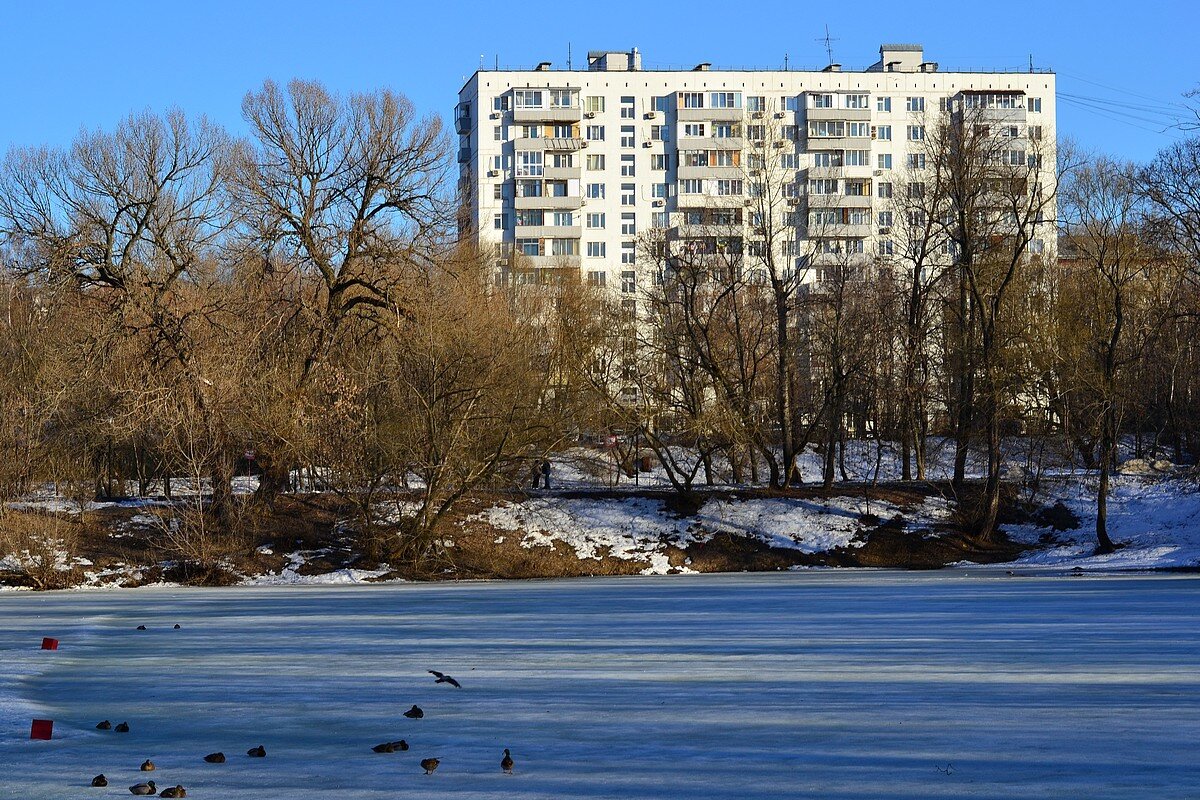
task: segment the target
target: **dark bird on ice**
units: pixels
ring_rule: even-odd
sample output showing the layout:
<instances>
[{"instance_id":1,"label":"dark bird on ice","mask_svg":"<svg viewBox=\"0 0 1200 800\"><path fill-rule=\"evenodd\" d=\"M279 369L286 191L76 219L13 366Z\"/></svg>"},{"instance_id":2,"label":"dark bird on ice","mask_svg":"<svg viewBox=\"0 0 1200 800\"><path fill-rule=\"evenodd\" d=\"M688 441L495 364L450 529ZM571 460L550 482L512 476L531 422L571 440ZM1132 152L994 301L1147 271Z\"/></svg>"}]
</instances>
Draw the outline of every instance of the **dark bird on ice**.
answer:
<instances>
[{"instance_id":1,"label":"dark bird on ice","mask_svg":"<svg viewBox=\"0 0 1200 800\"><path fill-rule=\"evenodd\" d=\"M138 626L137 626L136 630L143 631L147 630L147 627L144 625L140 625Z\"/></svg>"},{"instance_id":2,"label":"dark bird on ice","mask_svg":"<svg viewBox=\"0 0 1200 800\"><path fill-rule=\"evenodd\" d=\"M222 751L208 754L204 757L204 761L211 763L225 763L226 758Z\"/></svg>"},{"instance_id":3,"label":"dark bird on ice","mask_svg":"<svg viewBox=\"0 0 1200 800\"><path fill-rule=\"evenodd\" d=\"M371 749L377 753L393 753L399 751L405 751L409 749L408 743L404 740L387 742L376 745Z\"/></svg>"},{"instance_id":4,"label":"dark bird on ice","mask_svg":"<svg viewBox=\"0 0 1200 800\"><path fill-rule=\"evenodd\" d=\"M98 723L95 727L99 730L111 730L113 726L109 720L105 720Z\"/></svg>"},{"instance_id":5,"label":"dark bird on ice","mask_svg":"<svg viewBox=\"0 0 1200 800\"><path fill-rule=\"evenodd\" d=\"M424 713L423 710L414 704L411 709L403 713L404 716L411 719L420 719L424 717Z\"/></svg>"},{"instance_id":6,"label":"dark bird on ice","mask_svg":"<svg viewBox=\"0 0 1200 800\"><path fill-rule=\"evenodd\" d=\"M440 763L440 760L436 758L425 758L420 763L421 768L425 770L425 774L432 774L438 767Z\"/></svg>"},{"instance_id":7,"label":"dark bird on ice","mask_svg":"<svg viewBox=\"0 0 1200 800\"><path fill-rule=\"evenodd\" d=\"M156 768L154 764L148 759L142 763L140 767L140 771L154 771Z\"/></svg>"},{"instance_id":8,"label":"dark bird on ice","mask_svg":"<svg viewBox=\"0 0 1200 800\"><path fill-rule=\"evenodd\" d=\"M508 774L512 774L514 766L514 762L511 757L509 749L505 748L504 751L504 755L501 761L501 765L502 771Z\"/></svg>"},{"instance_id":9,"label":"dark bird on ice","mask_svg":"<svg viewBox=\"0 0 1200 800\"><path fill-rule=\"evenodd\" d=\"M181 625L177 623L173 626L173 629L177 630L181 629ZM177 789L182 787L176 787ZM167 791L169 790L165 790L163 791Z\"/></svg>"},{"instance_id":10,"label":"dark bird on ice","mask_svg":"<svg viewBox=\"0 0 1200 800\"><path fill-rule=\"evenodd\" d=\"M439 684L444 683L454 686L456 688L462 688L459 682L451 676L435 670L428 670L428 672L436 678L435 683Z\"/></svg>"},{"instance_id":11,"label":"dark bird on ice","mask_svg":"<svg viewBox=\"0 0 1200 800\"><path fill-rule=\"evenodd\" d=\"M266 753L265 748L261 745L258 746L247 751L247 755L251 757L260 758L266 757Z\"/></svg>"},{"instance_id":12,"label":"dark bird on ice","mask_svg":"<svg viewBox=\"0 0 1200 800\"><path fill-rule=\"evenodd\" d=\"M157 790L153 780L128 787L131 794L145 796L151 796L155 794Z\"/></svg>"},{"instance_id":13,"label":"dark bird on ice","mask_svg":"<svg viewBox=\"0 0 1200 800\"><path fill-rule=\"evenodd\" d=\"M160 797L169 798L182 798L186 797L186 789L181 785L177 785L174 787L169 787L163 790L159 795Z\"/></svg>"},{"instance_id":14,"label":"dark bird on ice","mask_svg":"<svg viewBox=\"0 0 1200 800\"><path fill-rule=\"evenodd\" d=\"M99 774L93 778L90 785L93 787L107 787L108 783L107 779L103 774Z\"/></svg>"},{"instance_id":15,"label":"dark bird on ice","mask_svg":"<svg viewBox=\"0 0 1200 800\"><path fill-rule=\"evenodd\" d=\"M130 728L127 722L123 722L116 725L113 729L116 732L129 732Z\"/></svg>"}]
</instances>

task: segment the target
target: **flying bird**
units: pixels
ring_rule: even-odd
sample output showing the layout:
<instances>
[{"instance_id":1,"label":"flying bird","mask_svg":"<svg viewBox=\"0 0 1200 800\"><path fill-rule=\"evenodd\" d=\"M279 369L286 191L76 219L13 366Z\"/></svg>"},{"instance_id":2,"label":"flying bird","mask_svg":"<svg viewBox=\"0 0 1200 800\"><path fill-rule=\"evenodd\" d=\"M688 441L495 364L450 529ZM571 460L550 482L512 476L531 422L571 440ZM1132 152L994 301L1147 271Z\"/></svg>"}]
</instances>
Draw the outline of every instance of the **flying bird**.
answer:
<instances>
[{"instance_id":1,"label":"flying bird","mask_svg":"<svg viewBox=\"0 0 1200 800\"><path fill-rule=\"evenodd\" d=\"M454 686L456 688L462 688L459 682L451 676L435 670L428 670L428 672L436 678L435 683L439 684L444 683Z\"/></svg>"}]
</instances>

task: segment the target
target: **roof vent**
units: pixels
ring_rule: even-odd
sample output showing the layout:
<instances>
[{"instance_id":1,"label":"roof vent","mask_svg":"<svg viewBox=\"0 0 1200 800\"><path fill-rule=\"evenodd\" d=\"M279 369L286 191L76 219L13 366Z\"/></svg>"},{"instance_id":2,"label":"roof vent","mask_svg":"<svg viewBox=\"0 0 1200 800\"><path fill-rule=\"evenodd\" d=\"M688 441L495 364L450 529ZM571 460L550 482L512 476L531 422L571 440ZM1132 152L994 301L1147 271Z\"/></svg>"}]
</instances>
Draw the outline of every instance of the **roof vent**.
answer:
<instances>
[{"instance_id":1,"label":"roof vent","mask_svg":"<svg viewBox=\"0 0 1200 800\"><path fill-rule=\"evenodd\" d=\"M822 69L822 72L840 72L842 69L842 64L832 63Z\"/></svg>"},{"instance_id":2,"label":"roof vent","mask_svg":"<svg viewBox=\"0 0 1200 800\"><path fill-rule=\"evenodd\" d=\"M930 72L930 73L938 71L938 62L924 62L918 66L921 72Z\"/></svg>"},{"instance_id":3,"label":"roof vent","mask_svg":"<svg viewBox=\"0 0 1200 800\"><path fill-rule=\"evenodd\" d=\"M539 63L536 67L536 71L549 71L553 62L544 61Z\"/></svg>"},{"instance_id":4,"label":"roof vent","mask_svg":"<svg viewBox=\"0 0 1200 800\"><path fill-rule=\"evenodd\" d=\"M701 62L694 67L692 71L709 71L711 66L711 62Z\"/></svg>"}]
</instances>

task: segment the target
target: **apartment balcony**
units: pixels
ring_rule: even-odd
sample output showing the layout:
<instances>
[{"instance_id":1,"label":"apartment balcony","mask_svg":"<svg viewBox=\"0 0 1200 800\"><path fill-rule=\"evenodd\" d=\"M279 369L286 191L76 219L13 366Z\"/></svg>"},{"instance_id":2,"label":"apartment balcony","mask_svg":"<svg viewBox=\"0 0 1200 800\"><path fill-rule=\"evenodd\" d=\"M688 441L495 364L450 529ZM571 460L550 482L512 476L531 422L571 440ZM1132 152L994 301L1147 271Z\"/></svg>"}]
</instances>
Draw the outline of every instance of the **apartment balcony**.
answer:
<instances>
[{"instance_id":1,"label":"apartment balcony","mask_svg":"<svg viewBox=\"0 0 1200 800\"><path fill-rule=\"evenodd\" d=\"M539 151L577 151L587 146L586 140L579 138L545 137L532 137L530 138L519 138L513 141L514 150L518 152Z\"/></svg>"},{"instance_id":2,"label":"apartment balcony","mask_svg":"<svg viewBox=\"0 0 1200 800\"><path fill-rule=\"evenodd\" d=\"M553 255L531 256L522 255L518 253L516 262L535 269L579 269L581 265L581 257L577 255Z\"/></svg>"},{"instance_id":3,"label":"apartment balcony","mask_svg":"<svg viewBox=\"0 0 1200 800\"><path fill-rule=\"evenodd\" d=\"M853 121L858 122L871 120L871 109L845 109L823 108L809 108L805 110L805 118L810 121Z\"/></svg>"},{"instance_id":4,"label":"apartment balcony","mask_svg":"<svg viewBox=\"0 0 1200 800\"><path fill-rule=\"evenodd\" d=\"M553 210L577 210L583 205L584 198L580 196L516 196L514 200L514 208L520 210L538 209Z\"/></svg>"},{"instance_id":5,"label":"apartment balcony","mask_svg":"<svg viewBox=\"0 0 1200 800\"><path fill-rule=\"evenodd\" d=\"M841 194L807 194L806 203L809 208L870 208L872 204L872 198L868 196L849 196Z\"/></svg>"},{"instance_id":6,"label":"apartment balcony","mask_svg":"<svg viewBox=\"0 0 1200 800\"><path fill-rule=\"evenodd\" d=\"M680 150L742 150L744 145L744 138L740 137L678 137L675 146Z\"/></svg>"},{"instance_id":7,"label":"apartment balcony","mask_svg":"<svg viewBox=\"0 0 1200 800\"><path fill-rule=\"evenodd\" d=\"M546 108L514 108L513 113L513 123L556 122L579 122L582 118L582 107L548 107Z\"/></svg>"},{"instance_id":8,"label":"apartment balcony","mask_svg":"<svg viewBox=\"0 0 1200 800\"><path fill-rule=\"evenodd\" d=\"M745 228L742 224L725 225L715 224L680 224L668 229L669 237L675 239L725 239L744 236Z\"/></svg>"},{"instance_id":9,"label":"apartment balcony","mask_svg":"<svg viewBox=\"0 0 1200 800\"><path fill-rule=\"evenodd\" d=\"M681 166L677 167L677 179L681 180L690 179L739 179L745 177L745 172L738 166Z\"/></svg>"},{"instance_id":10,"label":"apartment balcony","mask_svg":"<svg viewBox=\"0 0 1200 800\"><path fill-rule=\"evenodd\" d=\"M804 232L805 238L821 238L825 239L834 238L841 239L868 238L874 235L877 230L876 226L869 224L818 223L806 225Z\"/></svg>"},{"instance_id":11,"label":"apartment balcony","mask_svg":"<svg viewBox=\"0 0 1200 800\"><path fill-rule=\"evenodd\" d=\"M840 165L836 166L813 166L806 168L804 176L808 179L869 179L874 177L874 171L870 166L856 165Z\"/></svg>"},{"instance_id":12,"label":"apartment balcony","mask_svg":"<svg viewBox=\"0 0 1200 800\"><path fill-rule=\"evenodd\" d=\"M870 149L872 141L870 137L816 137L804 135L804 147L808 150L855 150Z\"/></svg>"},{"instance_id":13,"label":"apartment balcony","mask_svg":"<svg viewBox=\"0 0 1200 800\"><path fill-rule=\"evenodd\" d=\"M677 113L677 120L681 122L702 122L706 121L729 122L741 121L744 116L743 109L739 108L678 108Z\"/></svg>"},{"instance_id":14,"label":"apartment balcony","mask_svg":"<svg viewBox=\"0 0 1200 800\"><path fill-rule=\"evenodd\" d=\"M560 167L544 166L544 178L548 180L557 179L562 179L579 178L581 174L581 170L579 166L567 167Z\"/></svg>"},{"instance_id":15,"label":"apartment balcony","mask_svg":"<svg viewBox=\"0 0 1200 800\"><path fill-rule=\"evenodd\" d=\"M742 207L748 199L743 195L721 195L699 194L680 194L675 198L677 208L735 208Z\"/></svg>"},{"instance_id":16,"label":"apartment balcony","mask_svg":"<svg viewBox=\"0 0 1200 800\"><path fill-rule=\"evenodd\" d=\"M531 225L525 226L517 225L514 229L514 238L536 238L579 239L582 235L582 227L578 225L566 226L546 225L536 226Z\"/></svg>"}]
</instances>

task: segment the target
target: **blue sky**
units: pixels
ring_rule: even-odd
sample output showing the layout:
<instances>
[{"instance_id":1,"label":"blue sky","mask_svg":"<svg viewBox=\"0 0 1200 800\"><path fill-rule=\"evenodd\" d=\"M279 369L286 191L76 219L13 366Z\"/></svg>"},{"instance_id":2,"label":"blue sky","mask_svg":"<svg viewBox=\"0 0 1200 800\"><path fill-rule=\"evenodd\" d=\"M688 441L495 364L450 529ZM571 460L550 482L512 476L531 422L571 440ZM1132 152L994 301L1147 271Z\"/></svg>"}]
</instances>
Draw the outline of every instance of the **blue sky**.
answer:
<instances>
[{"instance_id":1,"label":"blue sky","mask_svg":"<svg viewBox=\"0 0 1200 800\"><path fill-rule=\"evenodd\" d=\"M81 128L107 128L132 111L177 106L241 133L240 98L264 79L312 78L342 92L388 86L407 94L422 111L450 116L460 84L479 64L530 65L544 59L565 66L569 43L579 66L587 50L641 48L646 65L691 65L704 60L718 65L781 66L786 52L793 69L824 65L824 45L817 41L829 25L836 60L851 68L874 62L880 42L919 42L942 68L1021 69L1033 55L1034 65L1059 72L1059 136L1070 136L1088 148L1142 161L1183 134L1157 132L1183 110L1181 94L1200 84L1200 50L1192 40L1200 24L1200 9L1190 0L1144 0L1132 6L1107 0L1008 0L1004 3L861 0L850 4L650 2L611 0L588 3L322 2L227 2L20 2L0 0L0 150L16 145L67 145Z\"/></svg>"}]
</instances>

